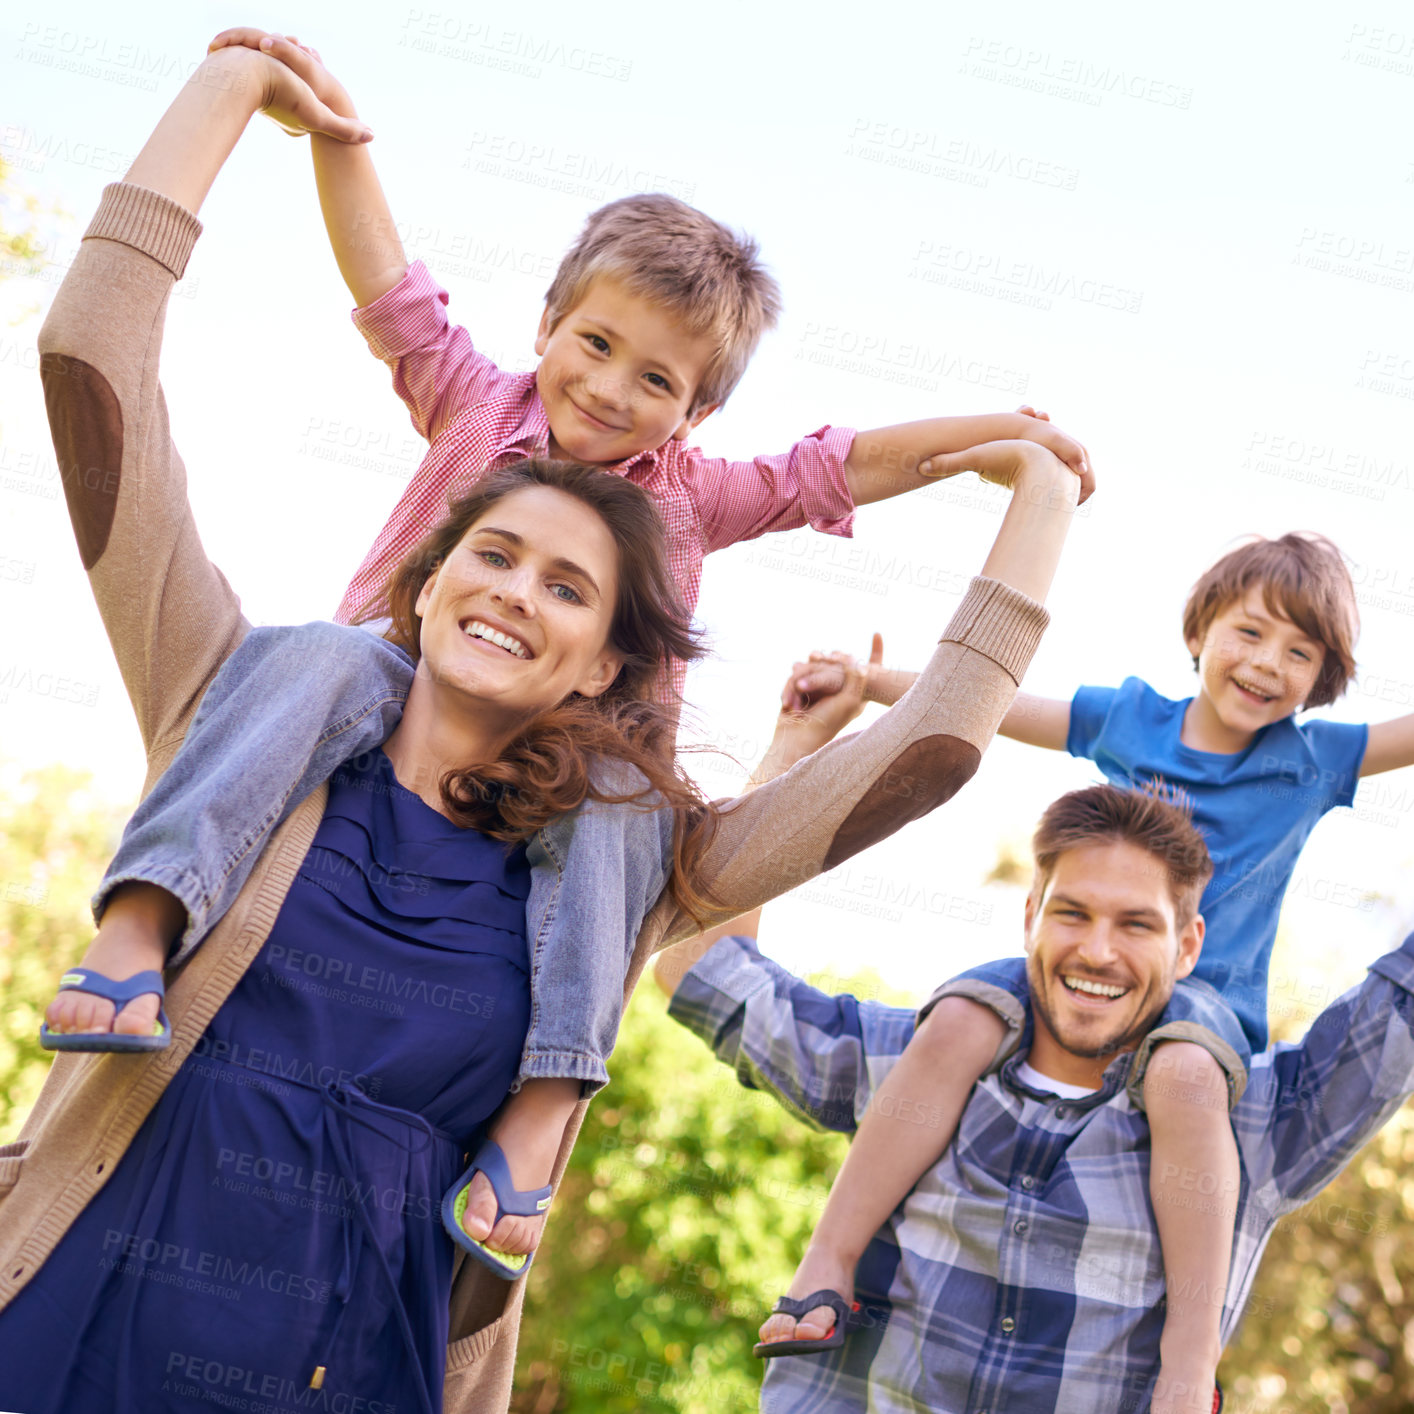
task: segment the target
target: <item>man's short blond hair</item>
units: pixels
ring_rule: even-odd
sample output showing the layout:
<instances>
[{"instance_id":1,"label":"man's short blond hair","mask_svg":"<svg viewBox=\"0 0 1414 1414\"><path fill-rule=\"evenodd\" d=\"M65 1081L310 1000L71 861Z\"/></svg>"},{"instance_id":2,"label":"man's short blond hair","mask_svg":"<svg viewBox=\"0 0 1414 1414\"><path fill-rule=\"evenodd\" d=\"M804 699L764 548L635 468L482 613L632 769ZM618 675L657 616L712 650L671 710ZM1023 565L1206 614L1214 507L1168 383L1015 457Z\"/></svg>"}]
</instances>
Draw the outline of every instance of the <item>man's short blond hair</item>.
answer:
<instances>
[{"instance_id":1,"label":"man's short blond hair","mask_svg":"<svg viewBox=\"0 0 1414 1414\"><path fill-rule=\"evenodd\" d=\"M612 276L635 295L671 312L691 335L710 335L716 347L694 394L690 412L725 401L741 378L764 330L774 327L780 311L780 287L758 259L758 243L743 233L737 233L673 196L655 193L628 196L598 209L589 216L579 238L563 258L546 298L550 330L581 301L595 276Z\"/></svg>"}]
</instances>

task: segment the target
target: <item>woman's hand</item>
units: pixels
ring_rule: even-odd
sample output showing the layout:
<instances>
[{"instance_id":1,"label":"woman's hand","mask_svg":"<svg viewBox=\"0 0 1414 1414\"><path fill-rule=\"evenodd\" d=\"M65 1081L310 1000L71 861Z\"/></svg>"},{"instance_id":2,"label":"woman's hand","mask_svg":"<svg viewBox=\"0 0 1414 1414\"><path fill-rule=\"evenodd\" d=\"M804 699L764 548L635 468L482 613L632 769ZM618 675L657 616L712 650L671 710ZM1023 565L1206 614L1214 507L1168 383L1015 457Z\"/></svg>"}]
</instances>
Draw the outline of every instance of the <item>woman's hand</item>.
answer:
<instances>
[{"instance_id":1,"label":"woman's hand","mask_svg":"<svg viewBox=\"0 0 1414 1414\"><path fill-rule=\"evenodd\" d=\"M782 692L782 710L802 715L833 727L832 736L859 715L865 702L870 700L867 689L871 671L881 668L883 651L882 634L874 633L868 662L863 664L847 653L812 651L807 661L794 664Z\"/></svg>"},{"instance_id":2,"label":"woman's hand","mask_svg":"<svg viewBox=\"0 0 1414 1414\"><path fill-rule=\"evenodd\" d=\"M317 133L354 145L371 141L373 133L359 120L346 92L324 68L316 53L286 38L248 27L223 31L210 42L208 64L243 66L260 86L258 108L293 137Z\"/></svg>"}]
</instances>

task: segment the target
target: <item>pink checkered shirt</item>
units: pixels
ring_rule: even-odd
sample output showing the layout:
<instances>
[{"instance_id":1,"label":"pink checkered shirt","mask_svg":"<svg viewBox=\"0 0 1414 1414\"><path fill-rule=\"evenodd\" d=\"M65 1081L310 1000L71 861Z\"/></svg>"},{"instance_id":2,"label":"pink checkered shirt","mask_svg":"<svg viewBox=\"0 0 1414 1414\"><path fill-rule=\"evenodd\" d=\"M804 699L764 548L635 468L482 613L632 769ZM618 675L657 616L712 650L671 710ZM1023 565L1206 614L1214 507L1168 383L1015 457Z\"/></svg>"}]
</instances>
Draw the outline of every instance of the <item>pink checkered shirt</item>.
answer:
<instances>
[{"instance_id":1,"label":"pink checkered shirt","mask_svg":"<svg viewBox=\"0 0 1414 1414\"><path fill-rule=\"evenodd\" d=\"M467 330L449 325L445 308L449 297L417 261L398 285L352 317L375 355L391 366L395 388L409 408L415 429L431 443L428 452L348 586L334 618L342 624L383 614L382 587L409 549L444 517L449 500L490 470L523 457L548 454L549 428L533 372L509 375L473 349ZM843 469L854 438L853 430L825 427L796 443L787 453L740 462L711 458L677 440L604 469L642 486L653 497L667 529L669 565L688 612L695 611L705 554L768 532L810 526L827 533L849 536L855 511ZM683 672L677 671L671 684L680 694Z\"/></svg>"}]
</instances>

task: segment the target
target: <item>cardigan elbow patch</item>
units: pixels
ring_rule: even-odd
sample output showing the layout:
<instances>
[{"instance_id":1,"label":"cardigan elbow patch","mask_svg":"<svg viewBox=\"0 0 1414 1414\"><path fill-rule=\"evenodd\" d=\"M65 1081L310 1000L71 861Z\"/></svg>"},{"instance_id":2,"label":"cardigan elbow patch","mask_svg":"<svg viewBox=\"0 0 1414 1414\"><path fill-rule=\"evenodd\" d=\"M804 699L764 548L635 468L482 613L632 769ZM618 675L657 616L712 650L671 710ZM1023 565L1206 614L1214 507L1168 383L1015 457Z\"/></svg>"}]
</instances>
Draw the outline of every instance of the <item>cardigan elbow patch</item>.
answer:
<instances>
[{"instance_id":1,"label":"cardigan elbow patch","mask_svg":"<svg viewBox=\"0 0 1414 1414\"><path fill-rule=\"evenodd\" d=\"M948 734L937 734L912 742L869 789L836 831L822 866L825 871L898 830L901 826L930 812L954 796L977 770L981 758L978 749L970 742Z\"/></svg>"},{"instance_id":2,"label":"cardigan elbow patch","mask_svg":"<svg viewBox=\"0 0 1414 1414\"><path fill-rule=\"evenodd\" d=\"M105 552L117 508L123 447L123 417L118 398L105 376L85 361L48 352L42 356L40 369L49 421L64 491L85 571L91 571Z\"/></svg>"}]
</instances>

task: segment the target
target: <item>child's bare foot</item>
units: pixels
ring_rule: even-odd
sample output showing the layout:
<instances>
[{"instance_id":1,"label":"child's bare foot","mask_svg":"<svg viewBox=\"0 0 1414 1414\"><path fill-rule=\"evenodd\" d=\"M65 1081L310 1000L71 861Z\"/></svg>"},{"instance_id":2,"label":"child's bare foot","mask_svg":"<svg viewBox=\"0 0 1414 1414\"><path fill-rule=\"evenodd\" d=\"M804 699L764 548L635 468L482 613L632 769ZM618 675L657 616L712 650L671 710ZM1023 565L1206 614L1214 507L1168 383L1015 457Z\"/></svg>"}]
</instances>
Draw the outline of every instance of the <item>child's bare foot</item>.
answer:
<instances>
[{"instance_id":1,"label":"child's bare foot","mask_svg":"<svg viewBox=\"0 0 1414 1414\"><path fill-rule=\"evenodd\" d=\"M853 1265L830 1253L811 1247L800 1264L786 1294L792 1299L801 1299L818 1290L835 1290L848 1301L852 1300L853 1282ZM830 1306L820 1306L809 1311L799 1319L780 1313L771 1314L761 1326L759 1331L760 1341L767 1343L792 1340L815 1340L828 1338L835 1324L837 1314Z\"/></svg>"},{"instance_id":2,"label":"child's bare foot","mask_svg":"<svg viewBox=\"0 0 1414 1414\"><path fill-rule=\"evenodd\" d=\"M162 969L172 939L176 937L185 921L185 910L174 896L155 886L134 883L117 890L108 906L95 937L79 966L123 982L139 972ZM68 990L59 993L46 1009L45 1022L52 1033L107 1033L152 1036L162 1000L155 992L139 995L115 1014L114 1002L82 991Z\"/></svg>"}]
</instances>

